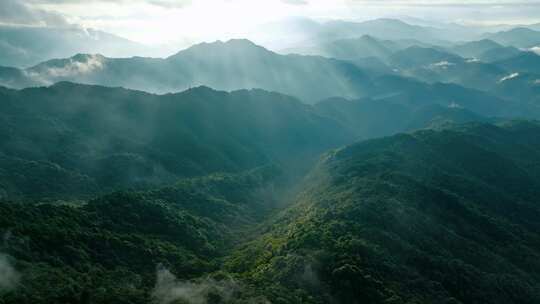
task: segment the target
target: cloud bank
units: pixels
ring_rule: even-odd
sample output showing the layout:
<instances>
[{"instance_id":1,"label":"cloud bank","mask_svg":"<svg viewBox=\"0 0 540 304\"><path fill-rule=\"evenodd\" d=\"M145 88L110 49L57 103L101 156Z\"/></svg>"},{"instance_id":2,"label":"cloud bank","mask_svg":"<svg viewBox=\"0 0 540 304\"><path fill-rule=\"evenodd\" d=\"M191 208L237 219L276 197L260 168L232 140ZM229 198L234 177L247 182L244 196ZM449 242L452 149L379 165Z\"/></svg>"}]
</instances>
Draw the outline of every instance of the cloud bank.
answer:
<instances>
[{"instance_id":1,"label":"cloud bank","mask_svg":"<svg viewBox=\"0 0 540 304\"><path fill-rule=\"evenodd\" d=\"M152 294L154 299L161 304L169 304L179 300L191 304L207 304L211 298L220 298L224 302L231 300L234 293L238 286L233 280L218 282L211 279L206 279L197 283L191 282L185 282L179 281L168 269L158 269L156 285Z\"/></svg>"}]
</instances>

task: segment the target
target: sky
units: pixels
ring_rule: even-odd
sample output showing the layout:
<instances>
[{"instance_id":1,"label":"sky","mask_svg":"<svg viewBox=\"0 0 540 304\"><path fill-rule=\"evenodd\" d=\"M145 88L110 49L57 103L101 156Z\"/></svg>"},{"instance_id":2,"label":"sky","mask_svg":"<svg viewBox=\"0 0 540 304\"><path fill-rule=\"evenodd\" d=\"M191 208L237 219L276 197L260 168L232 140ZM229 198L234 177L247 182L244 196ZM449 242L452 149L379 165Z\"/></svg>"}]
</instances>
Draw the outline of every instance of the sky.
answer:
<instances>
[{"instance_id":1,"label":"sky","mask_svg":"<svg viewBox=\"0 0 540 304\"><path fill-rule=\"evenodd\" d=\"M540 0L472 0L468 1L446 0L432 0L428 1L416 0L0 0L0 24L32 26L67 27L73 26L103 30L144 44L164 44L181 40L221 39L223 37L239 37L263 24L293 17L307 17L319 20L342 19L359 21L384 17L396 17L407 16L441 22L455 22L469 24L521 24L540 23Z\"/></svg>"}]
</instances>

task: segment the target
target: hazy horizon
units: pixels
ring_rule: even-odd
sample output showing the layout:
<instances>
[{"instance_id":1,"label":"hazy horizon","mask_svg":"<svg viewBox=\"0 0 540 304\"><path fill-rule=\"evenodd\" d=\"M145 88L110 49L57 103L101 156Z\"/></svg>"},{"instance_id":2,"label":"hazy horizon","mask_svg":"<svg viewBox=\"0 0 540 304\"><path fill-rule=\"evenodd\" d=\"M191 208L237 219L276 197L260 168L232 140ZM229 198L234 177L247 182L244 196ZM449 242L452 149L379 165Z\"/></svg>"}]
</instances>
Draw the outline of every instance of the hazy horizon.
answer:
<instances>
[{"instance_id":1,"label":"hazy horizon","mask_svg":"<svg viewBox=\"0 0 540 304\"><path fill-rule=\"evenodd\" d=\"M500 1L400 1L346 0L334 1L312 0L271 0L259 1L233 0L144 0L130 1L118 0L110 1L94 0L90 1L48 0L7 0L0 3L0 25L29 26L60 28L89 28L104 31L139 43L153 46L171 44L187 46L202 41L224 40L232 38L251 37L258 35L263 25L293 18L308 18L320 21L341 19L351 21L362 21L381 18L395 18L404 20L410 23L435 26L440 23L456 23L465 25L486 26L505 24L510 25L533 24L540 21L540 1L518 1L514 0Z\"/></svg>"}]
</instances>

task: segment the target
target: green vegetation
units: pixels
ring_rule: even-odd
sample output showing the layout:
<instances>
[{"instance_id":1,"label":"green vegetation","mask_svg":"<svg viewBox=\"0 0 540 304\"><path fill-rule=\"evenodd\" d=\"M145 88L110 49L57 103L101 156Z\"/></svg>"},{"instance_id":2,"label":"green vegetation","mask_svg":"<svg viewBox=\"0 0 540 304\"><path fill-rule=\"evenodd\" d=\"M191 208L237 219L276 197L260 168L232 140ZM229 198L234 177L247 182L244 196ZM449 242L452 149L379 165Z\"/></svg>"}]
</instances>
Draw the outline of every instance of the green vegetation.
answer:
<instances>
[{"instance_id":1,"label":"green vegetation","mask_svg":"<svg viewBox=\"0 0 540 304\"><path fill-rule=\"evenodd\" d=\"M288 211L277 217L268 232L257 240L245 245L227 260L227 269L238 273L276 303L537 303L540 299L540 235L538 198L540 194L540 125L535 123L515 122L502 125L472 124L438 131L430 130L363 142L328 154L311 174L298 200Z\"/></svg>"},{"instance_id":2,"label":"green vegetation","mask_svg":"<svg viewBox=\"0 0 540 304\"><path fill-rule=\"evenodd\" d=\"M271 167L265 167L239 174L216 174L205 177L181 180L173 186L142 192L117 192L91 200L87 203L75 205L63 202L51 203L25 203L1 202L0 207L0 230L5 234L1 250L16 260L16 268L22 275L15 289L0 296L0 303L150 303L151 292L155 285L157 267L164 267L177 274L179 279L192 279L220 269L221 258L248 233L254 230L263 214L269 214L275 209L279 194L276 190L281 177L278 169Z\"/></svg>"},{"instance_id":3,"label":"green vegetation","mask_svg":"<svg viewBox=\"0 0 540 304\"><path fill-rule=\"evenodd\" d=\"M534 303L540 299L540 231L537 199L540 195L540 125L533 122L485 123L501 121L475 114L505 112L504 100L492 99L480 92L445 84L429 85L395 76L380 77L374 90L402 91L355 101L333 98L311 107L284 95L259 90L223 92L201 87L177 94L155 95L122 89L62 83L46 88L15 90L1 89L0 141L0 269L6 269L7 277L0 277L0 303L268 303L521 303ZM327 153L313 169L320 153L363 139L427 127L431 129L362 142ZM298 180L311 168L311 174L298 184ZM465 106L450 103L455 100L466 100Z\"/></svg>"},{"instance_id":4,"label":"green vegetation","mask_svg":"<svg viewBox=\"0 0 540 304\"><path fill-rule=\"evenodd\" d=\"M117 88L108 88L67 83L60 83L52 87L21 90L0 89L0 197L37 200L88 197L118 189L142 189L175 182L179 178L205 175L216 172L237 172L272 163L291 168L298 176L315 161L320 153L350 142L352 137L338 122L318 114L312 107L302 104L296 99L275 93L256 90L227 93L200 87L180 93L160 96Z\"/></svg>"},{"instance_id":5,"label":"green vegetation","mask_svg":"<svg viewBox=\"0 0 540 304\"><path fill-rule=\"evenodd\" d=\"M288 173L301 177L323 152L358 140L451 123L488 120L452 102L463 98L467 100L463 105L481 112L493 113L500 111L492 108L494 102L503 103L477 92L457 89L444 85L431 86L395 77L380 78L379 87L398 90L407 89L412 93L353 101L338 99L325 100L314 106L305 105L291 97L259 90L223 92L201 87L176 94L154 95L125 89L62 83L50 87L19 90L0 89L0 164L0 198L37 201L53 201L57 199L88 199L107 192L123 189L146 189L175 182L179 178L201 176L217 172L238 172L273 163L288 169Z\"/></svg>"},{"instance_id":6,"label":"green vegetation","mask_svg":"<svg viewBox=\"0 0 540 304\"><path fill-rule=\"evenodd\" d=\"M20 203L6 200L0 204L0 229L3 233L2 253L8 256L18 275L11 288L2 292L0 303L172 303L296 303L536 303L540 298L540 235L538 198L540 194L540 123L515 121L497 125L476 123L448 126L362 142L326 154L305 180L289 207L281 205L290 200L291 181L277 167L269 166L234 174L216 174L180 180L171 186L142 191L120 191L85 201L73 200Z\"/></svg>"}]
</instances>

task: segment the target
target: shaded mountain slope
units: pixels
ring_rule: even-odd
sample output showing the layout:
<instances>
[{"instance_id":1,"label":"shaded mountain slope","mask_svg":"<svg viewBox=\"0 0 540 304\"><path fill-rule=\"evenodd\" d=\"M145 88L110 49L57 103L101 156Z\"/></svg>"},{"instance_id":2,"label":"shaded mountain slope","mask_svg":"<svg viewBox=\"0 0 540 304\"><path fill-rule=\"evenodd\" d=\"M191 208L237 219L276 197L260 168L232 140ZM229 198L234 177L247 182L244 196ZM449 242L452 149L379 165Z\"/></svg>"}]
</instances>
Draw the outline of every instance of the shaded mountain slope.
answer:
<instances>
[{"instance_id":1,"label":"shaded mountain slope","mask_svg":"<svg viewBox=\"0 0 540 304\"><path fill-rule=\"evenodd\" d=\"M435 64L446 63L456 63L464 61L462 57L446 52L432 48L420 47L416 46L412 46L412 47L402 50L395 52L390 58L390 62L395 66L401 69L407 69L416 67L427 66Z\"/></svg>"},{"instance_id":2,"label":"shaded mountain slope","mask_svg":"<svg viewBox=\"0 0 540 304\"><path fill-rule=\"evenodd\" d=\"M540 45L540 32L526 28L514 28L510 30L495 33L486 35L487 38L505 46L513 46L519 48L529 48L534 47Z\"/></svg>"},{"instance_id":3,"label":"shaded mountain slope","mask_svg":"<svg viewBox=\"0 0 540 304\"><path fill-rule=\"evenodd\" d=\"M301 172L324 151L361 139L393 134L414 128L428 127L437 116L443 121L463 122L450 116L450 112L474 112L478 118L512 113L507 103L480 92L446 84L428 85L405 78L386 76L377 79L367 102L341 102L312 107L285 95L256 90L227 93L201 87L175 94L157 95L123 89L62 83L50 87L20 90L1 89L0 134L4 140L0 144L0 158L5 167L13 170L0 170L2 196L38 199L65 197L92 196L101 191L130 187L143 187L172 182L181 177L202 175L214 172L243 170L270 163L276 163L289 168L291 172ZM439 105L439 115L416 117L423 109ZM46 180L47 175L56 176Z\"/></svg>"},{"instance_id":4,"label":"shaded mountain slope","mask_svg":"<svg viewBox=\"0 0 540 304\"><path fill-rule=\"evenodd\" d=\"M456 104L449 103L448 105L438 104L411 104L401 103L390 98L389 100L375 100L371 99L355 100L350 100L334 98L322 101L314 106L320 114L334 119L341 122L343 126L347 127L351 133L355 134L358 139L364 139L392 135L401 132L432 127L443 124L450 123L462 123L474 121L487 121L488 119L463 108Z\"/></svg>"},{"instance_id":5,"label":"shaded mountain slope","mask_svg":"<svg viewBox=\"0 0 540 304\"><path fill-rule=\"evenodd\" d=\"M520 49L513 47L501 47L503 48L498 48L489 50L485 52L478 57L481 61L488 63L490 63L510 58L518 55L522 52Z\"/></svg>"},{"instance_id":6,"label":"shaded mountain slope","mask_svg":"<svg viewBox=\"0 0 540 304\"><path fill-rule=\"evenodd\" d=\"M540 74L540 56L533 52L524 52L516 56L495 62L494 64L503 68L513 73L518 72L523 73Z\"/></svg>"},{"instance_id":7,"label":"shaded mountain slope","mask_svg":"<svg viewBox=\"0 0 540 304\"><path fill-rule=\"evenodd\" d=\"M503 46L491 40L487 39L482 40L469 42L457 45L448 49L462 57L467 58L480 58L484 54L489 51L502 48Z\"/></svg>"},{"instance_id":8,"label":"shaded mountain slope","mask_svg":"<svg viewBox=\"0 0 540 304\"><path fill-rule=\"evenodd\" d=\"M437 82L429 84L410 78L388 75L373 80L374 85L370 97L375 100L378 100L406 105L416 109L422 106L436 104L446 107L459 107L476 113L483 116L523 117L526 115L537 115L530 112L526 102L521 103L517 102L513 103L508 101L475 89L466 88L456 84L450 83L443 83Z\"/></svg>"},{"instance_id":9,"label":"shaded mountain slope","mask_svg":"<svg viewBox=\"0 0 540 304\"><path fill-rule=\"evenodd\" d=\"M14 179L9 171L0 170L1 183L4 195L29 195L34 198L45 198L53 188L28 187L33 184L50 185L77 176L81 194L97 188L102 190L170 183L181 177L202 175L214 172L245 170L270 163L281 164L299 170L324 151L349 142L352 136L337 122L316 113L311 107L284 95L257 90L228 93L201 87L176 94L156 95L122 89L61 83L51 87L19 90L0 89L0 134L3 139L0 144L1 159L6 168L13 167L23 177ZM55 173L58 178L50 181L41 178L43 170ZM64 195L77 193L67 191Z\"/></svg>"}]
</instances>

